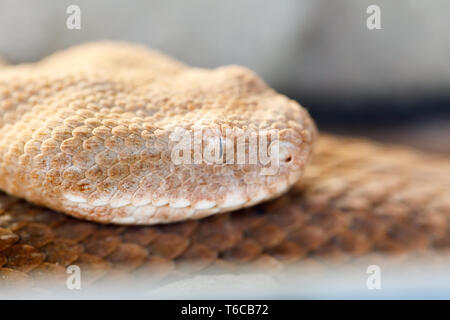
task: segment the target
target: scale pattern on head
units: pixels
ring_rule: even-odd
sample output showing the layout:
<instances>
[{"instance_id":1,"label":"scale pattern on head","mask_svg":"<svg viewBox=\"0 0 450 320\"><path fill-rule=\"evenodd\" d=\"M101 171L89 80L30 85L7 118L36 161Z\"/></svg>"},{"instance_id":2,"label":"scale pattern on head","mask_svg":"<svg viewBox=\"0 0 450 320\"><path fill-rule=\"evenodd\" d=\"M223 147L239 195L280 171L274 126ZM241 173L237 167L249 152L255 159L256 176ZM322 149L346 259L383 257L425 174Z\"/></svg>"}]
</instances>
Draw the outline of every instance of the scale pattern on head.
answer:
<instances>
[{"instance_id":1,"label":"scale pattern on head","mask_svg":"<svg viewBox=\"0 0 450 320\"><path fill-rule=\"evenodd\" d=\"M306 111L295 102L269 88L262 80L249 70L238 66L228 66L210 70L189 67L158 53L139 46L122 43L100 42L78 46L55 54L37 63L2 67L0 73L0 189L38 204L81 218L105 223L134 224L164 223L196 218L249 206L281 194L299 179L310 156L316 133L315 125ZM253 132L258 142L268 137L268 147L279 146L277 160L279 164L275 173L267 174L267 163L208 163L204 161L180 164L173 161L175 148L180 146L174 138L178 132L189 133L195 143L194 132L201 132L199 147L204 151L215 137L220 137L220 157L227 157L225 146L237 150L240 136ZM244 139L247 160L254 150L248 147L250 140ZM194 159L194 148L188 157Z\"/></svg>"}]
</instances>

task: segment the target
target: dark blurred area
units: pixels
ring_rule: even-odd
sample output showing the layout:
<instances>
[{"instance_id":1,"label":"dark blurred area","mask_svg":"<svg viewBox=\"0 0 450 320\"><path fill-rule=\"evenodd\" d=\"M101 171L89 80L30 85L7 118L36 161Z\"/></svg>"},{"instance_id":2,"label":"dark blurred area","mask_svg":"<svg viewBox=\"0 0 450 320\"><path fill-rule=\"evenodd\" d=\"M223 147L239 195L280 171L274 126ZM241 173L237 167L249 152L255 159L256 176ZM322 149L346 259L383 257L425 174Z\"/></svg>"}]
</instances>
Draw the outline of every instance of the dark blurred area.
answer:
<instances>
[{"instance_id":1,"label":"dark blurred area","mask_svg":"<svg viewBox=\"0 0 450 320\"><path fill-rule=\"evenodd\" d=\"M292 98L302 102L309 110L322 132L323 131L350 136L363 136L378 140L382 142L408 145L422 150L443 153L450 153L450 96L440 92L426 94L413 97L367 96L354 99L350 98L323 99L314 95L306 94L302 96L288 92L283 92Z\"/></svg>"},{"instance_id":2,"label":"dark blurred area","mask_svg":"<svg viewBox=\"0 0 450 320\"><path fill-rule=\"evenodd\" d=\"M83 42L106 39L139 42L166 53L188 64L201 67L215 67L226 64L240 64L254 70L276 89L296 100L309 109L321 130L353 136L365 136L388 142L406 144L426 150L450 153L450 1L442 0L427 1L419 0L376 1L356 0L329 1L325 0L219 1L198 0L138 1L84 1L63 0L59 1L1 0L0 6L0 55L13 63L35 61L58 50ZM81 11L81 30L71 30L66 27L67 9L71 5L78 5ZM371 30L365 25L369 15L366 10L371 5L379 5L381 29Z\"/></svg>"}]
</instances>

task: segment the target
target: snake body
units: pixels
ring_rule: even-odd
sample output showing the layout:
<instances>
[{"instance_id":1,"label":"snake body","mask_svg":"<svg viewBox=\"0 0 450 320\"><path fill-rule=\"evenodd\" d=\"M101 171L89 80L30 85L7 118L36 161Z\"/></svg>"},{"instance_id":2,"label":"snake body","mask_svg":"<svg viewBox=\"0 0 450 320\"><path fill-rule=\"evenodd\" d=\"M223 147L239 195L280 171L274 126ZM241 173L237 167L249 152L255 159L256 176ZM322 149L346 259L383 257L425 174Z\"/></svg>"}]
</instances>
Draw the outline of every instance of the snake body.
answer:
<instances>
[{"instance_id":1,"label":"snake body","mask_svg":"<svg viewBox=\"0 0 450 320\"><path fill-rule=\"evenodd\" d=\"M243 67L231 66L211 70L188 67L170 58L142 47L123 43L102 42L82 45L54 54L37 63L2 67L0 73L0 189L10 194L76 217L106 223L129 224L146 224L165 223L196 218L250 206L283 193L299 179L310 156L316 133L313 122L305 110L295 102L275 92L253 73ZM191 133L201 128L200 148L207 148L209 141L217 137L222 141L227 141L227 149L220 144L220 158L237 149L243 131L254 130L256 142L266 138L270 148L276 144L279 148L277 173L269 175L262 174L266 164L233 162L224 164L201 162L174 164L172 135L181 130ZM252 152L245 148L244 156L250 157Z\"/></svg>"},{"instance_id":2,"label":"snake body","mask_svg":"<svg viewBox=\"0 0 450 320\"><path fill-rule=\"evenodd\" d=\"M63 289L67 283L66 266L75 265L81 267L84 286L106 283L140 283L141 276L158 282L202 272L227 273L237 270L278 272L302 262L312 264L315 271L323 268L330 261L344 262L374 253L400 254L403 259L410 253L439 260L450 247L450 162L447 156L431 155L396 146L379 145L370 141L322 135L317 139L314 124L304 109L285 97L277 94L252 73L240 67L227 67L211 70L190 68L157 53L138 46L106 42L80 46L51 56L35 64L12 66L0 65L0 188L9 194L0 193L0 285L10 284L14 287L49 285L48 274ZM201 164L178 167L170 161L168 137L176 126L192 131L193 125L203 125L221 133L223 128L250 129L260 132L277 131L276 140L281 142L281 165L276 175L261 175L262 165L212 165ZM155 224L195 218L240 208L235 212L165 225L147 226L117 226L77 220L67 215L99 222L123 224ZM305 170L315 140L317 140L313 161ZM274 200L251 206L286 191L292 185L291 190Z\"/></svg>"},{"instance_id":3,"label":"snake body","mask_svg":"<svg viewBox=\"0 0 450 320\"><path fill-rule=\"evenodd\" d=\"M381 257L387 254L393 257L391 264L406 261L411 257L422 257L436 265L447 260L450 246L450 159L446 156L425 154L402 147L381 145L370 141L322 135L318 140L314 156L303 177L288 193L266 203L229 213L167 225L145 226L115 226L83 221L26 202L11 196L0 193L0 287L9 284L15 288L22 286L48 287L50 276L62 290L66 288L66 266L75 265L81 267L83 287L119 284L136 291L145 279L153 284L162 283L197 274L220 274L238 272L262 272L277 275L289 270L302 272L301 265L309 265L315 273L325 271L337 264L343 267L356 259L370 256L371 261L351 272L364 275L367 265L384 263Z\"/></svg>"}]
</instances>

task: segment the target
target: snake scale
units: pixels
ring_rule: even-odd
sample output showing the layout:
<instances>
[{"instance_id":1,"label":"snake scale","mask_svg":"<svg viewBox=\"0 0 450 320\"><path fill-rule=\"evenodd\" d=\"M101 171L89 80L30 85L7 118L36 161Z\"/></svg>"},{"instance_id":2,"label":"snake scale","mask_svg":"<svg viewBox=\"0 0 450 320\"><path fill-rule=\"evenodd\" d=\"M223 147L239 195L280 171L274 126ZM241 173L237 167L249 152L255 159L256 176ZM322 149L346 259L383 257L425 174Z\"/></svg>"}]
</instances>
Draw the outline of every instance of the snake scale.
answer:
<instances>
[{"instance_id":1,"label":"snake scale","mask_svg":"<svg viewBox=\"0 0 450 320\"><path fill-rule=\"evenodd\" d=\"M88 283L100 283L109 279L132 279L141 275L160 281L171 276L188 275L207 271L224 272L240 269L278 272L299 262L325 258L331 261L344 261L374 253L447 252L450 246L450 162L447 156L424 154L404 147L381 145L370 141L323 135L317 139L314 125L307 113L294 102L274 92L248 70L237 67L221 68L211 71L189 68L156 53L122 44L103 43L86 45L53 55L37 64L0 67L0 100L2 112L1 163L1 188L12 195L0 194L0 284L32 286L48 274L57 281L65 282L67 265L77 265L89 271ZM171 128L166 119L189 128L185 121L200 118L216 125L231 125L278 130L284 162L277 175L265 177L263 183L255 178L262 166L232 168L224 172L210 171L204 165L188 175L185 184L181 174L176 189L162 189L167 194L174 195L174 199L152 199L139 204L150 212L138 211L131 192L115 192L121 187L137 194L140 186L127 177L153 169L160 173L167 169L164 149L152 150L142 140L168 135L162 128ZM126 224L147 224L197 218L234 209L239 210L194 220L148 226L105 225L77 219L37 205L42 205L83 219ZM205 189L193 189L188 176L204 181ZM143 93L153 88L152 99L142 105ZM235 172L246 172L250 178L242 185ZM247 196L244 200L230 197L244 191ZM292 185L290 191L269 201L258 203L278 195ZM313 161L305 168L316 140ZM49 159L68 172L58 172ZM97 201L98 210L93 210L89 201ZM69 159L64 158L58 150L68 151ZM148 183L145 190L155 192L155 187ZM104 179L94 191L89 186ZM158 105L156 109L146 109L145 105ZM132 164L127 166L115 166L118 162ZM151 119L152 124L138 120ZM103 122L95 121L100 114Z\"/></svg>"}]
</instances>

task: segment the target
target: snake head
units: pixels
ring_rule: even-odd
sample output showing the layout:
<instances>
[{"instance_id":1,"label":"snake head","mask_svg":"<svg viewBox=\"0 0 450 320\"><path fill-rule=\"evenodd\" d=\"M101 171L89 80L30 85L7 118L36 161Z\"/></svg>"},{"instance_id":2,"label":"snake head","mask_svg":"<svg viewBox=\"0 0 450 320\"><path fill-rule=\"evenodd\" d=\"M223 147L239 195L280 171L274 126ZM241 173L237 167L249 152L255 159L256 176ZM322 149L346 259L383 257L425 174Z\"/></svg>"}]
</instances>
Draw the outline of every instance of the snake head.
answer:
<instances>
[{"instance_id":1,"label":"snake head","mask_svg":"<svg viewBox=\"0 0 450 320\"><path fill-rule=\"evenodd\" d=\"M294 101L275 92L250 70L235 65L213 69L192 68L147 48L123 43L101 42L78 46L55 54L37 63L6 67L0 70L0 188L8 193L77 217L104 223L133 224L165 223L196 218L250 206L281 194L299 180L310 157L317 130L307 111Z\"/></svg>"}]
</instances>

